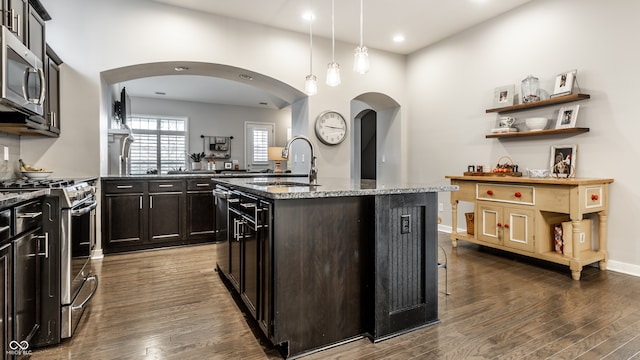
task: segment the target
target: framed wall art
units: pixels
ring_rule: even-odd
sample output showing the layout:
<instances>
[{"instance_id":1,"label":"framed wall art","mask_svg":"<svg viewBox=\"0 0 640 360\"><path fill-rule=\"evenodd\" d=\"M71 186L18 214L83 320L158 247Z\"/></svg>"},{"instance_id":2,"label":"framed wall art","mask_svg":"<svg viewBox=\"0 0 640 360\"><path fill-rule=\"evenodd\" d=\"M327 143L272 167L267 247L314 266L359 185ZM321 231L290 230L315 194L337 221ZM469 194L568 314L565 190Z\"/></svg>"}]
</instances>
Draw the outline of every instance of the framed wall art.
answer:
<instances>
[{"instance_id":1,"label":"framed wall art","mask_svg":"<svg viewBox=\"0 0 640 360\"><path fill-rule=\"evenodd\" d=\"M503 107L510 106L514 105L515 89L515 85L508 85L495 88L494 93L494 107Z\"/></svg>"},{"instance_id":2,"label":"framed wall art","mask_svg":"<svg viewBox=\"0 0 640 360\"><path fill-rule=\"evenodd\" d=\"M571 106L566 106L559 109L558 117L557 119L555 129L569 128L573 128L576 126L577 116L578 118L579 105L573 105Z\"/></svg>"},{"instance_id":3,"label":"framed wall art","mask_svg":"<svg viewBox=\"0 0 640 360\"><path fill-rule=\"evenodd\" d=\"M552 145L550 155L550 168L551 176L555 177L564 178L575 177L576 169L577 151L577 147L576 143L571 145Z\"/></svg>"},{"instance_id":4,"label":"framed wall art","mask_svg":"<svg viewBox=\"0 0 640 360\"><path fill-rule=\"evenodd\" d=\"M572 70L558 75L556 78L555 83L553 94L551 96L553 97L567 95L572 93L573 87L575 81L577 70Z\"/></svg>"}]
</instances>

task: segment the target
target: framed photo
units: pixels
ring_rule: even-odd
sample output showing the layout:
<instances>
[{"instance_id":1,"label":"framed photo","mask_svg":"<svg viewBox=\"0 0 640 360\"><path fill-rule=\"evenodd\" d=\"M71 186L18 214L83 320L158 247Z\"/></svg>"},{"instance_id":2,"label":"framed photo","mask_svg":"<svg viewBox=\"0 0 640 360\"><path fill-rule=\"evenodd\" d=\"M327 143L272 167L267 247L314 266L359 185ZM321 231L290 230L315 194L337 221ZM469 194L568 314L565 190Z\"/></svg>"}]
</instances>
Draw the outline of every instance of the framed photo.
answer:
<instances>
[{"instance_id":1,"label":"framed photo","mask_svg":"<svg viewBox=\"0 0 640 360\"><path fill-rule=\"evenodd\" d=\"M514 104L515 90L515 85L508 85L495 88L494 93L494 107L502 107L511 106Z\"/></svg>"},{"instance_id":2,"label":"framed photo","mask_svg":"<svg viewBox=\"0 0 640 360\"><path fill-rule=\"evenodd\" d=\"M577 116L578 118L579 105L575 105L571 106L566 106L559 109L558 117L555 128L557 129L568 128L573 128L576 126Z\"/></svg>"},{"instance_id":3,"label":"framed photo","mask_svg":"<svg viewBox=\"0 0 640 360\"><path fill-rule=\"evenodd\" d=\"M577 144L571 145L552 145L550 155L550 170L551 176L555 177L564 178L575 177L576 170L577 150Z\"/></svg>"},{"instance_id":4,"label":"framed photo","mask_svg":"<svg viewBox=\"0 0 640 360\"><path fill-rule=\"evenodd\" d=\"M232 169L233 167L233 166L232 162L224 162L224 169Z\"/></svg>"},{"instance_id":5,"label":"framed photo","mask_svg":"<svg viewBox=\"0 0 640 360\"><path fill-rule=\"evenodd\" d=\"M573 87L575 81L577 70L573 70L560 74L556 78L555 82L554 91L552 97L558 96L567 95L572 93Z\"/></svg>"}]
</instances>

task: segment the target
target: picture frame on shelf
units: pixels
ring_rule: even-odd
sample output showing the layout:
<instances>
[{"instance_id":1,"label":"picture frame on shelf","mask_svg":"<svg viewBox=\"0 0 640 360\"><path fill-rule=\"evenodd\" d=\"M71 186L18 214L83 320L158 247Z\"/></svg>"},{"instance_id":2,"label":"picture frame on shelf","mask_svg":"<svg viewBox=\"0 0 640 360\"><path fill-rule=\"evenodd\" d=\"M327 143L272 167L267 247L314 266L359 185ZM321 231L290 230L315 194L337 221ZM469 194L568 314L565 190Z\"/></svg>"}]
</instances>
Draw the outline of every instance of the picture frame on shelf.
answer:
<instances>
[{"instance_id":1,"label":"picture frame on shelf","mask_svg":"<svg viewBox=\"0 0 640 360\"><path fill-rule=\"evenodd\" d=\"M576 172L577 150L577 144L573 144L569 145L552 145L550 153L550 164L549 162L551 177L566 178L575 177Z\"/></svg>"},{"instance_id":2,"label":"picture frame on shelf","mask_svg":"<svg viewBox=\"0 0 640 360\"><path fill-rule=\"evenodd\" d=\"M550 96L553 97L567 95L572 93L574 84L576 78L577 70L571 70L557 75L555 82L553 94Z\"/></svg>"},{"instance_id":3,"label":"picture frame on shelf","mask_svg":"<svg viewBox=\"0 0 640 360\"><path fill-rule=\"evenodd\" d=\"M570 106L560 107L558 115L555 128L557 129L570 128L575 128L579 110L579 105L574 105Z\"/></svg>"},{"instance_id":4,"label":"picture frame on shelf","mask_svg":"<svg viewBox=\"0 0 640 360\"><path fill-rule=\"evenodd\" d=\"M505 107L514 105L515 91L515 85L507 85L499 87L494 89L494 107L498 108L499 107Z\"/></svg>"},{"instance_id":5,"label":"picture frame on shelf","mask_svg":"<svg viewBox=\"0 0 640 360\"><path fill-rule=\"evenodd\" d=\"M225 169L229 170L233 168L233 166L232 162L224 162L224 169Z\"/></svg>"}]
</instances>

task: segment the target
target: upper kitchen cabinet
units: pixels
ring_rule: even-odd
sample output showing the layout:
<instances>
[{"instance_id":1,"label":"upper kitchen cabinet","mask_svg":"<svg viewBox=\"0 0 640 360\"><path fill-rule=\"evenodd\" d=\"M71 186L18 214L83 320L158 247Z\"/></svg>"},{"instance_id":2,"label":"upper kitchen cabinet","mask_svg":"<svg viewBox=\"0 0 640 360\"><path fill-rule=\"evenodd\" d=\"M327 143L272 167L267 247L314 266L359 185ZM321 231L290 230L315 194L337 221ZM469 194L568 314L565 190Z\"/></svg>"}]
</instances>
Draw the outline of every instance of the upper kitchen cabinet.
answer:
<instances>
[{"instance_id":1,"label":"upper kitchen cabinet","mask_svg":"<svg viewBox=\"0 0 640 360\"><path fill-rule=\"evenodd\" d=\"M26 25L25 16L28 16L29 12L29 4L28 0L2 0L3 24L5 26L13 33L24 43L26 44Z\"/></svg>"},{"instance_id":2,"label":"upper kitchen cabinet","mask_svg":"<svg viewBox=\"0 0 640 360\"><path fill-rule=\"evenodd\" d=\"M45 72L47 84L45 103L45 121L51 136L58 136L60 133L60 100L59 95L60 81L59 67L63 62L49 46L46 47L45 64Z\"/></svg>"},{"instance_id":3,"label":"upper kitchen cabinet","mask_svg":"<svg viewBox=\"0 0 640 360\"><path fill-rule=\"evenodd\" d=\"M27 40L26 44L31 51L40 59L44 60L45 52L45 22L35 7L29 6L29 15L27 27Z\"/></svg>"}]
</instances>

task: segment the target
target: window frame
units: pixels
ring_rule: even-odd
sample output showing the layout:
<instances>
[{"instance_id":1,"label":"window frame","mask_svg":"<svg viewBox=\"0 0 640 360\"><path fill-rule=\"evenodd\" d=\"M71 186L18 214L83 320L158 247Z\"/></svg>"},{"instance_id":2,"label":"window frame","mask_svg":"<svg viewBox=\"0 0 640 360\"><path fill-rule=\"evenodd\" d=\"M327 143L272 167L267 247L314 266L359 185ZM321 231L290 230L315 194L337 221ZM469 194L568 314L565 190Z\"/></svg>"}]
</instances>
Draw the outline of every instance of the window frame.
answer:
<instances>
[{"instance_id":1,"label":"window frame","mask_svg":"<svg viewBox=\"0 0 640 360\"><path fill-rule=\"evenodd\" d=\"M162 165L168 161L163 162L162 157L162 136L172 135L183 136L184 153L182 164L175 164L175 166L187 169L188 162L186 158L187 150L189 147L189 118L185 116L170 116L162 115L140 114L132 114L131 121L134 119L151 119L156 120L156 129L138 129L132 128L132 132L134 136L141 135L155 135L156 141L156 157L155 168L159 174L167 174L162 172ZM166 130L161 129L162 120L175 121L182 121L184 124L184 131ZM145 175L149 169L144 172L134 172L133 159L130 159L130 173L133 175ZM133 152L136 143L134 140L131 151ZM165 170L168 172L172 168Z\"/></svg>"}]
</instances>

